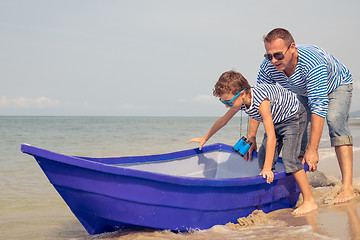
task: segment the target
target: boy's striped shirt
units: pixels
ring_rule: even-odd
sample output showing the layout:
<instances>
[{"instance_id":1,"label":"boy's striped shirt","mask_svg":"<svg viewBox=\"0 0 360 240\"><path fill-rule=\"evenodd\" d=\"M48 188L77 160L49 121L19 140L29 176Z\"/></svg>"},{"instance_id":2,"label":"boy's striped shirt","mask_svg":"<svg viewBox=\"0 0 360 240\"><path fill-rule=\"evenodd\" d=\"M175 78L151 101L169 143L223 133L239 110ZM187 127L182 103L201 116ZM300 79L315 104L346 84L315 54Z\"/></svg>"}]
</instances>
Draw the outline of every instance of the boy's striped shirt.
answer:
<instances>
[{"instance_id":1,"label":"boy's striped shirt","mask_svg":"<svg viewBox=\"0 0 360 240\"><path fill-rule=\"evenodd\" d=\"M282 71L278 71L272 63L265 59L261 65L257 80L258 84L265 83L274 84L277 82L282 86L297 94L308 97L308 103L311 109L311 112L325 118L328 108L328 94L341 85L349 84L353 82L352 76L347 68L333 56L317 46L309 45L300 45L296 47L299 54L299 60L294 73L288 78Z\"/></svg>"},{"instance_id":2,"label":"boy's striped shirt","mask_svg":"<svg viewBox=\"0 0 360 240\"><path fill-rule=\"evenodd\" d=\"M262 102L267 98L270 102L271 109L270 110L273 120L273 124L279 123L285 120L298 113L300 105L301 104L297 98L296 95L285 89L279 86L268 84L258 84L251 88L251 104L248 110L244 104L241 109L245 111L249 116L258 121L262 122L263 120L259 112L259 107Z\"/></svg>"}]
</instances>

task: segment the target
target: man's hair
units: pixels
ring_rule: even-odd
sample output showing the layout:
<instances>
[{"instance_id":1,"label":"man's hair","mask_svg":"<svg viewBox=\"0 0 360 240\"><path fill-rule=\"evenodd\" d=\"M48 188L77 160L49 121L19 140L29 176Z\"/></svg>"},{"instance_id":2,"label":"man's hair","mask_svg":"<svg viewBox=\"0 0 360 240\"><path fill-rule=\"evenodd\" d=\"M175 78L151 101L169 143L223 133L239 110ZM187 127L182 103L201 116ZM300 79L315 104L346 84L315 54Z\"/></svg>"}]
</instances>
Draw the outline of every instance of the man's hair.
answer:
<instances>
[{"instance_id":1,"label":"man's hair","mask_svg":"<svg viewBox=\"0 0 360 240\"><path fill-rule=\"evenodd\" d=\"M292 36L288 30L281 28L276 28L271 31L265 36L264 37L264 42L269 42L267 43L273 42L271 41L281 38L279 39L283 39L286 44L289 45L294 42L295 42Z\"/></svg>"},{"instance_id":2,"label":"man's hair","mask_svg":"<svg viewBox=\"0 0 360 240\"><path fill-rule=\"evenodd\" d=\"M215 96L219 97L223 94L227 94L230 93L235 95L245 88L247 88L246 92L247 91L250 90L251 87L248 82L243 76L243 75L235 71L231 70L226 72L222 74L217 82L214 87L213 94Z\"/></svg>"}]
</instances>

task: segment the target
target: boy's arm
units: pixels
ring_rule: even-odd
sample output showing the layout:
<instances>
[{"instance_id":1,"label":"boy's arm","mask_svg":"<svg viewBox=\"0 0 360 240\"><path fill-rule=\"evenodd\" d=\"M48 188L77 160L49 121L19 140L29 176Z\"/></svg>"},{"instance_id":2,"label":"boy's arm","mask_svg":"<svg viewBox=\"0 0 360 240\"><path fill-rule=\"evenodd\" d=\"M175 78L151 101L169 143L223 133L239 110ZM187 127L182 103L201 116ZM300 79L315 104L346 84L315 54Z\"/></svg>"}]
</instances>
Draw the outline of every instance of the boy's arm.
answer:
<instances>
[{"instance_id":1,"label":"boy's arm","mask_svg":"<svg viewBox=\"0 0 360 240\"><path fill-rule=\"evenodd\" d=\"M262 117L265 130L267 137L266 150L265 161L264 166L260 174L263 175L264 178L267 177L267 183L271 183L273 181L274 175L272 171L273 160L275 151L276 141L274 126L270 110L270 102L267 98L260 104L259 109L259 111Z\"/></svg>"},{"instance_id":2,"label":"boy's arm","mask_svg":"<svg viewBox=\"0 0 360 240\"><path fill-rule=\"evenodd\" d=\"M252 142L252 144L248 152L244 157L245 160L249 159L251 162L252 158L252 153L253 151L257 151L256 136L257 132L260 122L255 120L254 119L250 117L248 133L247 137L248 141Z\"/></svg>"},{"instance_id":3,"label":"boy's arm","mask_svg":"<svg viewBox=\"0 0 360 240\"><path fill-rule=\"evenodd\" d=\"M200 145L199 149L201 150L204 144L219 130L226 125L231 118L239 111L239 109L231 108L225 113L225 115L218 119L207 133L205 136L198 138L194 138L189 141L192 142L199 142L200 144Z\"/></svg>"}]
</instances>

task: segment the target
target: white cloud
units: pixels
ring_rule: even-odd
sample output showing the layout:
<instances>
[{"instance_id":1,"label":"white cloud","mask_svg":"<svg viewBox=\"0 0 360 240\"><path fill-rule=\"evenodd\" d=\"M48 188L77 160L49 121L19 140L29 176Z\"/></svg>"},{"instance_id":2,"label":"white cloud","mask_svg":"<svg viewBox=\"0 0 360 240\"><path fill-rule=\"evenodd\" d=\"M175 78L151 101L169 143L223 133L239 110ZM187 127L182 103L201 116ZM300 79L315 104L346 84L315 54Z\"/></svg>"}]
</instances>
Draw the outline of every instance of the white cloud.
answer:
<instances>
[{"instance_id":1,"label":"white cloud","mask_svg":"<svg viewBox=\"0 0 360 240\"><path fill-rule=\"evenodd\" d=\"M42 96L43 97L33 98L20 97L14 98L8 98L5 96L1 96L0 99L0 107L5 107L26 108L44 108L53 107L58 105L61 103L57 100L53 100L49 98Z\"/></svg>"},{"instance_id":2,"label":"white cloud","mask_svg":"<svg viewBox=\"0 0 360 240\"><path fill-rule=\"evenodd\" d=\"M217 100L216 97L208 95L198 95L194 97L193 100L198 103L203 104L209 104L214 105L212 104L217 104Z\"/></svg>"}]
</instances>

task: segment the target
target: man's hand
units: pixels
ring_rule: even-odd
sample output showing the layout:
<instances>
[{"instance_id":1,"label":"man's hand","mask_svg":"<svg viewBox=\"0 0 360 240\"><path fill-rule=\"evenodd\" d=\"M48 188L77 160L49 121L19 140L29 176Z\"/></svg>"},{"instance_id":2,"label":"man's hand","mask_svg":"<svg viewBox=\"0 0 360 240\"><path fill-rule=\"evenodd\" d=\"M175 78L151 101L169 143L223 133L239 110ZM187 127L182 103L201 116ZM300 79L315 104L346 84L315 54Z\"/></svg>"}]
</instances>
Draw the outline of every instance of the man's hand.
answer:
<instances>
[{"instance_id":1,"label":"man's hand","mask_svg":"<svg viewBox=\"0 0 360 240\"><path fill-rule=\"evenodd\" d=\"M309 140L308 144L308 148L305 153L304 156L302 163L304 164L306 162L309 166L309 171L312 172L316 170L317 168L317 164L319 161L318 148L322 133L323 129L324 122L324 118L321 117L315 114L311 114L311 131Z\"/></svg>"},{"instance_id":2,"label":"man's hand","mask_svg":"<svg viewBox=\"0 0 360 240\"><path fill-rule=\"evenodd\" d=\"M309 149L307 149L303 158L302 163L303 165L306 162L309 166L309 170L310 172L314 172L317 168L317 164L319 161L318 151Z\"/></svg>"}]
</instances>

